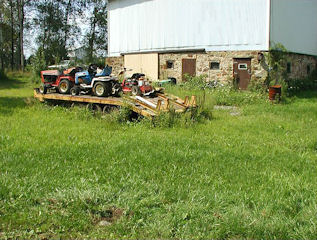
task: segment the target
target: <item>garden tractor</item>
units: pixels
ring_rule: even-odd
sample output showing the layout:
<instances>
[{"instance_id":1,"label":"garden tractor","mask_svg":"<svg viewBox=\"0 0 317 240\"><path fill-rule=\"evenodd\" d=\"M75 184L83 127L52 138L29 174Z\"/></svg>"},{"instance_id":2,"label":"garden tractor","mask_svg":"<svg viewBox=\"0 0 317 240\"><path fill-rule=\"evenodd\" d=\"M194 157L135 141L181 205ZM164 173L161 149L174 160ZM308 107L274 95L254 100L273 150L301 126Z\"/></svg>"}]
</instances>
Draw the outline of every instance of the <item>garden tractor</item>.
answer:
<instances>
[{"instance_id":1,"label":"garden tractor","mask_svg":"<svg viewBox=\"0 0 317 240\"><path fill-rule=\"evenodd\" d=\"M75 74L78 72L82 71L83 69L79 67L75 67L63 71L63 72L58 71L60 70L49 70L41 71L41 78L42 84L41 84L39 89L41 94L46 94L48 89L53 89L62 94L67 94L69 93L72 86L74 85L75 81Z\"/></svg>"},{"instance_id":2,"label":"garden tractor","mask_svg":"<svg viewBox=\"0 0 317 240\"><path fill-rule=\"evenodd\" d=\"M86 94L92 94L99 97L112 96L119 96L122 91L121 86L116 77L111 76L112 71L112 67L107 66L105 67L99 66L98 68L96 64L91 64L87 71L80 72L76 73L75 78L75 85L70 90L71 95L75 96L81 93Z\"/></svg>"},{"instance_id":3,"label":"garden tractor","mask_svg":"<svg viewBox=\"0 0 317 240\"><path fill-rule=\"evenodd\" d=\"M145 96L154 95L155 93L155 89L150 85L149 81L145 79L145 75L141 73L134 73L131 78L124 79L122 83L122 87L123 93L127 94L131 94L135 96Z\"/></svg>"}]
</instances>

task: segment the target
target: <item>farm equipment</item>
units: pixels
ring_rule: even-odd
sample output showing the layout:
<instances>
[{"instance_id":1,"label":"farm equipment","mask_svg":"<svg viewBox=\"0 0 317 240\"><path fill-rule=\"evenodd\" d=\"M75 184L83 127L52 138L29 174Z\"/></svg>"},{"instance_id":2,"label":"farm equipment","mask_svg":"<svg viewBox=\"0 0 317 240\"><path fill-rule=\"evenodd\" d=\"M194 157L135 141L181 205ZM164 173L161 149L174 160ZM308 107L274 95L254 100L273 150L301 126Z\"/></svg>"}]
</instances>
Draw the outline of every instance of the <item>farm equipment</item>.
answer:
<instances>
[{"instance_id":1,"label":"farm equipment","mask_svg":"<svg viewBox=\"0 0 317 240\"><path fill-rule=\"evenodd\" d=\"M164 80L160 80L158 83L158 85L162 87L166 85L176 85L177 83L177 82L176 78L170 77L169 78Z\"/></svg>"},{"instance_id":2,"label":"farm equipment","mask_svg":"<svg viewBox=\"0 0 317 240\"><path fill-rule=\"evenodd\" d=\"M112 71L112 67L107 66L104 68L98 68L96 64L91 64L87 70L89 71L77 72L75 76L75 84L70 90L71 95L75 96L81 93L87 94L91 93L97 97L114 96L119 96L122 91L121 86L116 77L111 76Z\"/></svg>"},{"instance_id":3,"label":"farm equipment","mask_svg":"<svg viewBox=\"0 0 317 240\"><path fill-rule=\"evenodd\" d=\"M122 83L122 89L125 94L131 94L135 96L146 96L155 95L155 89L150 85L149 81L145 79L145 75L141 73L134 73L131 78L124 79Z\"/></svg>"},{"instance_id":4,"label":"farm equipment","mask_svg":"<svg viewBox=\"0 0 317 240\"><path fill-rule=\"evenodd\" d=\"M42 94L46 94L48 89L53 89L57 91L62 94L68 94L75 81L75 74L78 72L82 71L82 68L78 67L74 68L72 68L65 70L62 73L58 70L49 70L41 71L41 79L42 83L40 87L40 91Z\"/></svg>"}]
</instances>

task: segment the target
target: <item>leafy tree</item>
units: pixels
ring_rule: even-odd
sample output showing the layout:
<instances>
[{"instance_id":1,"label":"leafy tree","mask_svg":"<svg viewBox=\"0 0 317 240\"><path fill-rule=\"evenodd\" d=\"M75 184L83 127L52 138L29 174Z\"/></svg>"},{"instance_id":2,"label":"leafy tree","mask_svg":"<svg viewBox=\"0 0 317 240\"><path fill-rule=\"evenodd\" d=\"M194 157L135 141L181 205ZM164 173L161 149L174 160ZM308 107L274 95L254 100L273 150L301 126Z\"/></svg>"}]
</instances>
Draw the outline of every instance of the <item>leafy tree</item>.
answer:
<instances>
[{"instance_id":1,"label":"leafy tree","mask_svg":"<svg viewBox=\"0 0 317 240\"><path fill-rule=\"evenodd\" d=\"M97 57L100 57L105 55L107 51L108 44L107 39L107 1L101 0L89 0L88 3L88 7L92 10L92 14L89 20L90 25L89 31L86 35L84 43L85 43L86 47L88 61L91 62Z\"/></svg>"}]
</instances>

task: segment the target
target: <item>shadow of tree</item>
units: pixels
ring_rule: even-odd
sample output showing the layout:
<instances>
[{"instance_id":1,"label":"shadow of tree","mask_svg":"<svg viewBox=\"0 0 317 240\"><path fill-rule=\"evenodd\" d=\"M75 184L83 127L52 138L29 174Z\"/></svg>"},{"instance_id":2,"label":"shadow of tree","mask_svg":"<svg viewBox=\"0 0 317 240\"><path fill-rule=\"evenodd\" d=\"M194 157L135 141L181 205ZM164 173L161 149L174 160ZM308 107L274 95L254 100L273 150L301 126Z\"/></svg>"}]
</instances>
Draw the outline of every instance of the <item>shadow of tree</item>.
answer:
<instances>
[{"instance_id":1,"label":"shadow of tree","mask_svg":"<svg viewBox=\"0 0 317 240\"><path fill-rule=\"evenodd\" d=\"M25 84L26 83L16 79L1 79L0 82L0 90L7 89L22 88Z\"/></svg>"},{"instance_id":2,"label":"shadow of tree","mask_svg":"<svg viewBox=\"0 0 317 240\"><path fill-rule=\"evenodd\" d=\"M12 114L15 110L23 108L27 105L25 101L25 98L21 97L0 97L0 115L5 115Z\"/></svg>"}]
</instances>

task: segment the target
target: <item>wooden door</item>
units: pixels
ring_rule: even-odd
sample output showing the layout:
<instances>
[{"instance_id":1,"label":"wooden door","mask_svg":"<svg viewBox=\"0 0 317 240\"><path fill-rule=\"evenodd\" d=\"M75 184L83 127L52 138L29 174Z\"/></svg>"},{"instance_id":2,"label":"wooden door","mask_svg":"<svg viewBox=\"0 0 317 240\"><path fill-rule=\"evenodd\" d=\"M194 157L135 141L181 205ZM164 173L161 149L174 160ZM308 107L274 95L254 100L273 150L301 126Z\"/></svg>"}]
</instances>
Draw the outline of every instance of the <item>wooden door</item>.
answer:
<instances>
[{"instance_id":1,"label":"wooden door","mask_svg":"<svg viewBox=\"0 0 317 240\"><path fill-rule=\"evenodd\" d=\"M249 58L237 58L233 60L233 70L234 78L240 90L246 90L250 82L251 78L251 59Z\"/></svg>"},{"instance_id":2,"label":"wooden door","mask_svg":"<svg viewBox=\"0 0 317 240\"><path fill-rule=\"evenodd\" d=\"M185 74L187 74L191 76L196 76L196 59L182 59L182 81L186 81Z\"/></svg>"}]
</instances>

